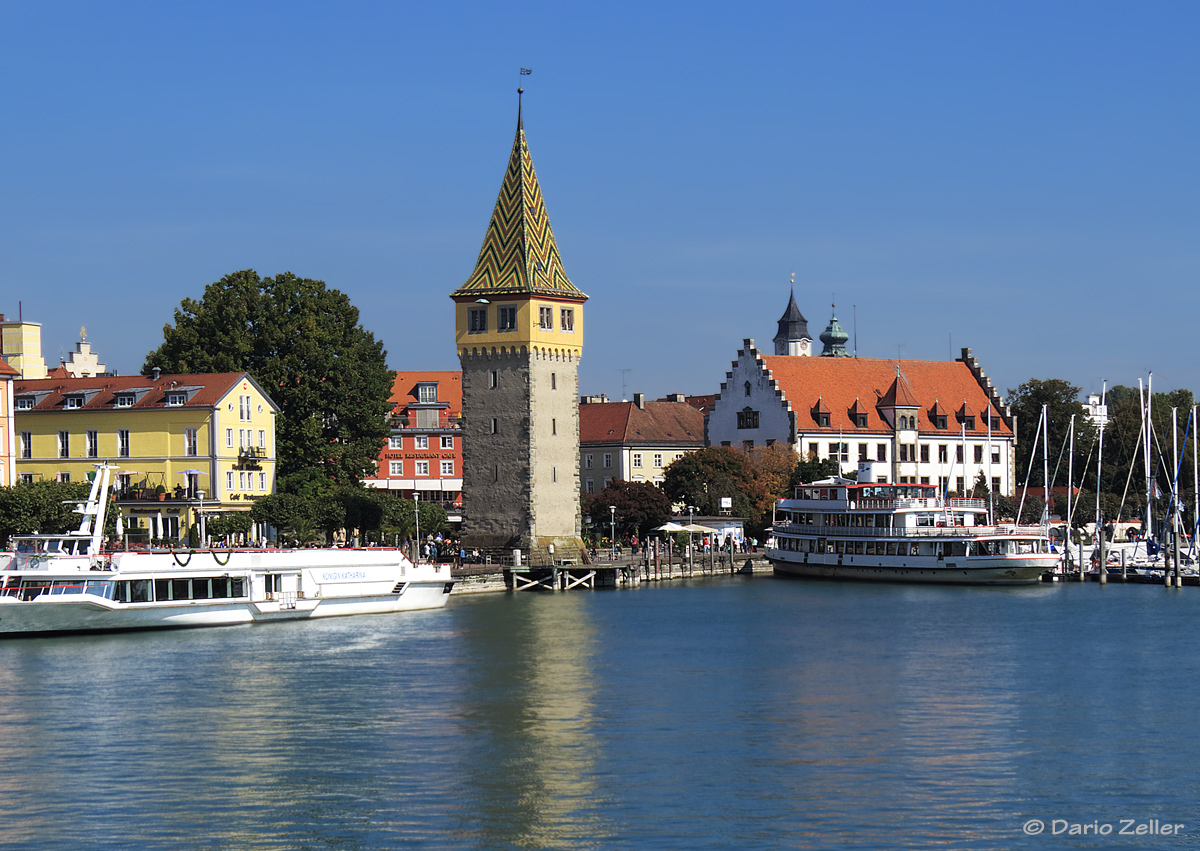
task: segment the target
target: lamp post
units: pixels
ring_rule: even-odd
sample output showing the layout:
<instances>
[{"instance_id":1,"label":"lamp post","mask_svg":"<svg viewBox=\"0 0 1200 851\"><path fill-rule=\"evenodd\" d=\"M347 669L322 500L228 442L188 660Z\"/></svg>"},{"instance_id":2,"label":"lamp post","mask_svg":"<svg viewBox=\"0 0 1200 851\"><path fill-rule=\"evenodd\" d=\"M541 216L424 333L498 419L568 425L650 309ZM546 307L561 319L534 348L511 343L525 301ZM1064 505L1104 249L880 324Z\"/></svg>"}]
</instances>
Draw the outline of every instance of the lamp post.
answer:
<instances>
[{"instance_id":1,"label":"lamp post","mask_svg":"<svg viewBox=\"0 0 1200 851\"><path fill-rule=\"evenodd\" d=\"M611 560L615 562L615 506L610 506L611 540Z\"/></svg>"},{"instance_id":2,"label":"lamp post","mask_svg":"<svg viewBox=\"0 0 1200 851\"><path fill-rule=\"evenodd\" d=\"M689 573L694 569L694 547L692 541L692 530L691 528L694 524L694 513L697 507L688 505L689 519L689 533L688 541Z\"/></svg>"},{"instance_id":3,"label":"lamp post","mask_svg":"<svg viewBox=\"0 0 1200 851\"><path fill-rule=\"evenodd\" d=\"M419 494L415 490L413 495L414 507L414 516L416 529L414 563L419 563L421 552L421 544L419 530Z\"/></svg>"}]
</instances>

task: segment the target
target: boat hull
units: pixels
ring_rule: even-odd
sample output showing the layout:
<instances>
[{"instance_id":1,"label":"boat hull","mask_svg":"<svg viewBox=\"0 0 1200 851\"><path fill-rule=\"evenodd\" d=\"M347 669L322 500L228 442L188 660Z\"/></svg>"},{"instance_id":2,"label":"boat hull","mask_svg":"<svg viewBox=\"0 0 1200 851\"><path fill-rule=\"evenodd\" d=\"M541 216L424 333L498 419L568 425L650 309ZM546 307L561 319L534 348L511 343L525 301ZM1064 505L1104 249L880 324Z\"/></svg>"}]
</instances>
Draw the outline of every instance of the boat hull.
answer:
<instances>
[{"instance_id":1,"label":"boat hull","mask_svg":"<svg viewBox=\"0 0 1200 851\"><path fill-rule=\"evenodd\" d=\"M1012 557L981 557L945 559L914 557L845 556L797 553L772 549L767 555L776 575L813 578L912 583L980 585L1017 585L1038 583L1041 576L1056 565L1059 558L1053 554L1035 554Z\"/></svg>"}]
</instances>

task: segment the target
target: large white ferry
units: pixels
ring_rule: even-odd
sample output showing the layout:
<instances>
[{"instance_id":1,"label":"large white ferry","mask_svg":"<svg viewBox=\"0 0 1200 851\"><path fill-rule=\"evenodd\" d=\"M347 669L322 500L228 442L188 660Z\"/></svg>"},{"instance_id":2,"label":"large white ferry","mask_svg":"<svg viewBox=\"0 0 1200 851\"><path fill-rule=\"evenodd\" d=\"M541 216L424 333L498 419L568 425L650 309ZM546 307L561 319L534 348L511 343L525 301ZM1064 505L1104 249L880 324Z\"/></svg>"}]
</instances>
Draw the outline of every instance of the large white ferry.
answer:
<instances>
[{"instance_id":1,"label":"large white ferry","mask_svg":"<svg viewBox=\"0 0 1200 851\"><path fill-rule=\"evenodd\" d=\"M797 487L795 498L778 500L773 542L766 553L777 575L885 581L968 584L1034 584L1058 562L1059 555L1052 551L1045 526L986 525L987 509L983 499L943 499L936 486L904 484L860 484L843 478L830 478Z\"/></svg>"},{"instance_id":2,"label":"large white ferry","mask_svg":"<svg viewBox=\"0 0 1200 851\"><path fill-rule=\"evenodd\" d=\"M453 585L449 565L415 564L394 548L232 549L107 552L101 546L112 465L98 465L87 503L76 508L83 516L78 530L60 535L14 536L14 551L0 556L0 635L212 626L438 608L444 606Z\"/></svg>"}]
</instances>

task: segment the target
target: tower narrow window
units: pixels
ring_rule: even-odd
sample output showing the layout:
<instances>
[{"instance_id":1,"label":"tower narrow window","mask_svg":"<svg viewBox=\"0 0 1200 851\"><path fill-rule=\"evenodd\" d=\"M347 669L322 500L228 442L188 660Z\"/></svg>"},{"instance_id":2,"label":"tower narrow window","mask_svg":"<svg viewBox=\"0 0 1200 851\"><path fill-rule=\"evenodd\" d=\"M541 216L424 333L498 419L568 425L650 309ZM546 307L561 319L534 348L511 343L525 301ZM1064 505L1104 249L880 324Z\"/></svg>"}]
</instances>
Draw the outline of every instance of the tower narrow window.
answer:
<instances>
[{"instance_id":1,"label":"tower narrow window","mask_svg":"<svg viewBox=\"0 0 1200 851\"><path fill-rule=\"evenodd\" d=\"M487 331L487 309L483 307L474 307L469 309L468 316L468 332L474 334L479 333L483 333Z\"/></svg>"},{"instance_id":2,"label":"tower narrow window","mask_svg":"<svg viewBox=\"0 0 1200 851\"><path fill-rule=\"evenodd\" d=\"M573 323L574 313L572 308L562 308L560 312L561 324L560 322L561 331L566 332L573 332L574 322Z\"/></svg>"}]
</instances>

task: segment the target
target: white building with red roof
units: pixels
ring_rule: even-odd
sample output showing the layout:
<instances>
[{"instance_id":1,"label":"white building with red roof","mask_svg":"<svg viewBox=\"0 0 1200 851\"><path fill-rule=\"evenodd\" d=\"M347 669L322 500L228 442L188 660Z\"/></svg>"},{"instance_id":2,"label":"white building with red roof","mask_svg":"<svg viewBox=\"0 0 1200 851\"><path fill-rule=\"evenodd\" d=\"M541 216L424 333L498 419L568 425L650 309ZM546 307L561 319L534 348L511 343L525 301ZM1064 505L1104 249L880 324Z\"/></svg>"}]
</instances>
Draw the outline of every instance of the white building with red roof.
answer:
<instances>
[{"instance_id":1,"label":"white building with red roof","mask_svg":"<svg viewBox=\"0 0 1200 851\"><path fill-rule=\"evenodd\" d=\"M580 436L580 480L582 493L598 492L614 480L650 482L661 486L665 467L684 454L704 448L704 416L698 408L683 401L645 401L643 394L635 393L633 402L596 402L583 398L579 408Z\"/></svg>"},{"instance_id":2,"label":"white building with red roof","mask_svg":"<svg viewBox=\"0 0 1200 851\"><path fill-rule=\"evenodd\" d=\"M764 355L746 338L707 417L707 445L747 449L779 443L792 446L799 456L838 460L844 472L858 471L860 463L870 463L869 474L876 481L940 485L961 493L972 488L981 472L994 492L1009 494L1014 490L1015 448L1015 418L967 348L956 361L908 361L840 356Z\"/></svg>"}]
</instances>

